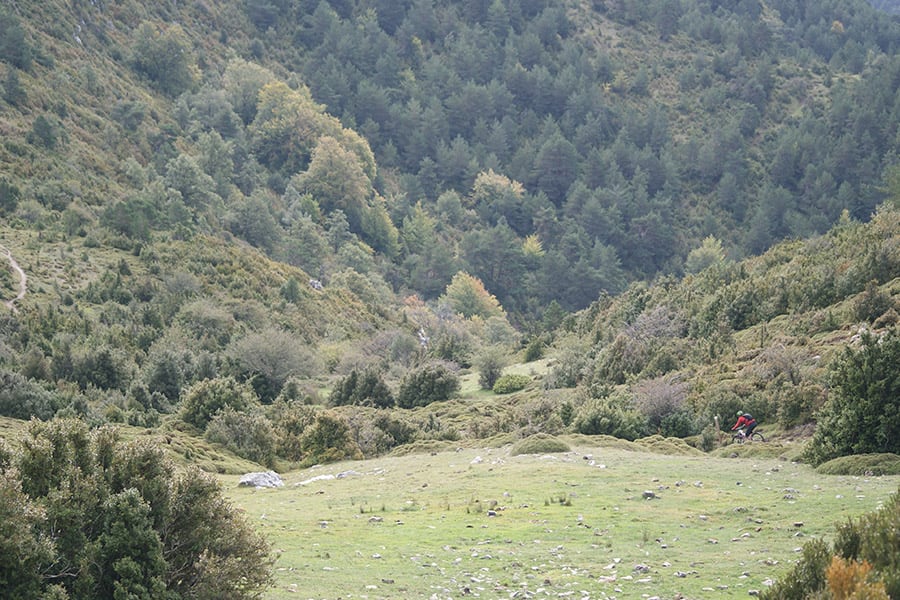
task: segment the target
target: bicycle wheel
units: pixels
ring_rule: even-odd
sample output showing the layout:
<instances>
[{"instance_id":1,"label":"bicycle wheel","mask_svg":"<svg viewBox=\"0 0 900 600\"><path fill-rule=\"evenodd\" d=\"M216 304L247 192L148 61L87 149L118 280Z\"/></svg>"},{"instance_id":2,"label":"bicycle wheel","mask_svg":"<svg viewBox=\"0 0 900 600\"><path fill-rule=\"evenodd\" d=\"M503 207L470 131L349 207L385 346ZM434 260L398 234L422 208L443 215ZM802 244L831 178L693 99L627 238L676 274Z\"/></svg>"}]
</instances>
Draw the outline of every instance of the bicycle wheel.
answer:
<instances>
[{"instance_id":1,"label":"bicycle wheel","mask_svg":"<svg viewBox=\"0 0 900 600\"><path fill-rule=\"evenodd\" d=\"M754 431L750 436L751 441L765 442L766 441L764 435L759 432Z\"/></svg>"}]
</instances>

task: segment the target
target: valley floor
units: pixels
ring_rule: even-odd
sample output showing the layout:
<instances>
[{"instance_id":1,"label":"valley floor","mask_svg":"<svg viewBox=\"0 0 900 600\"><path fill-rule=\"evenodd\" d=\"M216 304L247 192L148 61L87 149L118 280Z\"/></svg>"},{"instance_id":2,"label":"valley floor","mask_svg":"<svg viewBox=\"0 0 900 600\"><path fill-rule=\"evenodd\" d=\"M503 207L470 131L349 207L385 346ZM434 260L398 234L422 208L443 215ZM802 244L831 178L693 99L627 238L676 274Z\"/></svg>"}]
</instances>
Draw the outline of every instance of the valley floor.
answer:
<instances>
[{"instance_id":1,"label":"valley floor","mask_svg":"<svg viewBox=\"0 0 900 600\"><path fill-rule=\"evenodd\" d=\"M833 536L834 524L876 508L897 490L900 477L820 476L808 466L782 459L663 455L617 449L581 447L565 454L512 456L506 447L345 462L284 474L285 487L259 490L237 487L237 477L224 477L228 495L269 538L278 553L276 586L265 598L457 598L562 597L585 598L742 598L770 584L787 571L808 539Z\"/></svg>"}]
</instances>

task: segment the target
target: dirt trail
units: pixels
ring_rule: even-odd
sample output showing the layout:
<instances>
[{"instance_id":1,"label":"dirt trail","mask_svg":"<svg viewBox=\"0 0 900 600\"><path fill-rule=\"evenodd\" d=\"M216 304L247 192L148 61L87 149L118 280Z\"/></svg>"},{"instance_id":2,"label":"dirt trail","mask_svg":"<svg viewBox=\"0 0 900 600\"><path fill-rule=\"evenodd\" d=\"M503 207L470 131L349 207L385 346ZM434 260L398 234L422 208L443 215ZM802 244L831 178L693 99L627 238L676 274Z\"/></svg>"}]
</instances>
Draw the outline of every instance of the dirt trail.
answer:
<instances>
[{"instance_id":1,"label":"dirt trail","mask_svg":"<svg viewBox=\"0 0 900 600\"><path fill-rule=\"evenodd\" d=\"M19 265L8 248L0 244L0 252L5 253L12 269L18 274L19 278L18 293L14 299L5 301L5 305L14 312L18 312L15 303L23 299L26 293L27 285L27 277L24 271Z\"/></svg>"}]
</instances>

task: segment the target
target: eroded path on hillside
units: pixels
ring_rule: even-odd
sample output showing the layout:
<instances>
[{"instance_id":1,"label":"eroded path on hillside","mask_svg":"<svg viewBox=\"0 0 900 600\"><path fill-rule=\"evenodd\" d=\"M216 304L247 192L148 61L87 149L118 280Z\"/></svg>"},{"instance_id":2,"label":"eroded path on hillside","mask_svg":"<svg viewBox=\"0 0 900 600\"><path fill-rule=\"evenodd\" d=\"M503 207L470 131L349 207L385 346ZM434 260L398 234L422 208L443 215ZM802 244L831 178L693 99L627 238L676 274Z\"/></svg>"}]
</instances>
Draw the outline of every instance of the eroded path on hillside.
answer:
<instances>
[{"instance_id":1,"label":"eroded path on hillside","mask_svg":"<svg viewBox=\"0 0 900 600\"><path fill-rule=\"evenodd\" d=\"M11 267L18 275L19 281L17 294L13 299L5 301L5 305L14 312L19 312L15 304L24 298L27 288L27 277L24 271L19 265L8 248L0 244L0 252L5 253Z\"/></svg>"}]
</instances>

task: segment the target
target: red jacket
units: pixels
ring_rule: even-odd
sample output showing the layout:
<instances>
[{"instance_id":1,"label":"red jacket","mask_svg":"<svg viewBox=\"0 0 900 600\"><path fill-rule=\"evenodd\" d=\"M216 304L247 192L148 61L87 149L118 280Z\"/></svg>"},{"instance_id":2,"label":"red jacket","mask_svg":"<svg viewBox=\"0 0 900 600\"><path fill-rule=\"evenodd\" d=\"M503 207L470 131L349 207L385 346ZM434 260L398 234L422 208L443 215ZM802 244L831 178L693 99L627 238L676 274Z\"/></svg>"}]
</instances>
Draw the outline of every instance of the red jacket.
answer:
<instances>
[{"instance_id":1,"label":"red jacket","mask_svg":"<svg viewBox=\"0 0 900 600\"><path fill-rule=\"evenodd\" d=\"M732 427L732 431L736 430L742 427L751 425L755 423L755 419L749 415L743 415L738 418L736 424Z\"/></svg>"}]
</instances>

